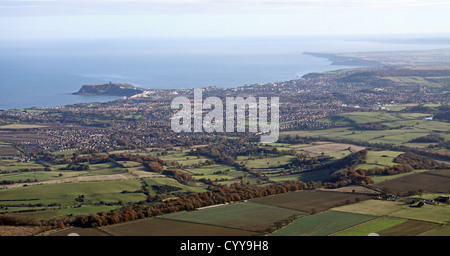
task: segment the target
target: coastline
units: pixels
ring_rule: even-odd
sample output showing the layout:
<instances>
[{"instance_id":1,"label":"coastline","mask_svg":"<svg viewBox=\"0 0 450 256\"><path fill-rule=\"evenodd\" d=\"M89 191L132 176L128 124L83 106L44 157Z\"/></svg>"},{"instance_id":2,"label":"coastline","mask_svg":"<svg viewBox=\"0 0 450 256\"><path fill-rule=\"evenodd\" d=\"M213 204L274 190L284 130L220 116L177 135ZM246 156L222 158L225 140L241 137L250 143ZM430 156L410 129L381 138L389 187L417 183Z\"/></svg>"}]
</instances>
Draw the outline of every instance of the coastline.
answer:
<instances>
[{"instance_id":1,"label":"coastline","mask_svg":"<svg viewBox=\"0 0 450 256\"><path fill-rule=\"evenodd\" d=\"M327 53L307 52L303 52L303 54L321 58L325 58L332 62L330 65L335 65L356 66L363 66L367 67L376 66L382 66L383 64L377 61L371 60L366 60L358 58L351 57L345 56L341 56L337 54Z\"/></svg>"},{"instance_id":2,"label":"coastline","mask_svg":"<svg viewBox=\"0 0 450 256\"><path fill-rule=\"evenodd\" d=\"M105 99L109 97L117 97L119 98L104 100L96 100L92 101L90 100L64 104L60 104L48 106L38 106L40 105L32 106L16 107L0 109L0 111L17 110L25 110L29 109L42 108L63 107L68 105L79 104L84 104L101 102L105 103L110 102L121 99L125 97L129 98L133 95L122 95L122 93L103 93L99 94L86 92L80 93L80 91L74 92L68 92L63 94L68 95L92 99L94 98L99 99ZM303 76L297 76L296 78L279 80L274 82L286 82L293 80L299 80L304 78L302 77L309 74L313 74L338 70L340 69L337 67L329 70L324 71L318 70L320 71L308 70ZM165 90L170 91L185 90L188 88L176 88L178 89L169 88L165 89L161 88L159 89L148 89L151 90ZM224 89L233 89L247 86L250 84L243 84L233 87L234 86L221 87ZM322 59L327 58L322 56L314 56L311 54L313 57ZM269 84L273 82L268 81L263 83L253 83L256 84ZM327 64L323 66L330 66L334 64ZM351 68L359 68L352 65L347 65L348 66L354 66ZM200 86L197 88L205 88ZM138 88L144 90L144 88ZM192 87L187 89L193 89Z\"/></svg>"}]
</instances>

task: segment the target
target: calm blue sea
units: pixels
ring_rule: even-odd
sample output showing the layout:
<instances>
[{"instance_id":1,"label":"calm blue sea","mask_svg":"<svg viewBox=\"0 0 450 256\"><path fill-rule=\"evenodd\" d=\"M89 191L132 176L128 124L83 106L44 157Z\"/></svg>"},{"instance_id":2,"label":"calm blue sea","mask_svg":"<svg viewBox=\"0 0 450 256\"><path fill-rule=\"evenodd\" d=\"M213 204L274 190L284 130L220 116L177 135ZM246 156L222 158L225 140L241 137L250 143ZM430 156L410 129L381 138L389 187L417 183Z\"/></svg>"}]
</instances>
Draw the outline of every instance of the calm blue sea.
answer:
<instances>
[{"instance_id":1,"label":"calm blue sea","mask_svg":"<svg viewBox=\"0 0 450 256\"><path fill-rule=\"evenodd\" d=\"M448 47L440 45L376 43L342 36L325 37L292 37L212 38L192 38L138 39L64 40L4 41L0 42L0 109L59 106L69 104L113 100L119 97L71 95L83 85L108 82L124 82L145 88L184 88L205 87L213 85L221 87L235 87L247 84L263 83L296 79L307 73L335 70L350 67L330 65L329 60L301 54L306 51L321 52L341 52L432 49Z\"/></svg>"}]
</instances>

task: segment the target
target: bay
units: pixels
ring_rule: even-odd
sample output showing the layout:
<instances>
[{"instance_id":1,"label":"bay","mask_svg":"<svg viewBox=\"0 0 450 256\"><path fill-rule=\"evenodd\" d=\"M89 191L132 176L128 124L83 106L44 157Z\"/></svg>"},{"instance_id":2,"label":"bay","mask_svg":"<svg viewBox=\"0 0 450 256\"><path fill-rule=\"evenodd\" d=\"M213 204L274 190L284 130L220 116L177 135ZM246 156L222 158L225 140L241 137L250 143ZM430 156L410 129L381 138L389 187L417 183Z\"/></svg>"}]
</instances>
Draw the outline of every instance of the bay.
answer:
<instances>
[{"instance_id":1,"label":"bay","mask_svg":"<svg viewBox=\"0 0 450 256\"><path fill-rule=\"evenodd\" d=\"M292 80L311 72L320 72L353 67L349 66L333 66L329 60L303 54L303 52L339 52L436 49L443 46L437 45L385 43L357 40L353 37L341 36L317 36L313 37L283 37L185 38L107 39L85 40L32 40L0 41L0 110L36 107L51 107L77 103L104 102L120 98L111 96L93 96L71 95L85 84L116 82L129 83L142 88L163 88L167 89L200 88L209 86L234 87L250 84Z\"/></svg>"}]
</instances>

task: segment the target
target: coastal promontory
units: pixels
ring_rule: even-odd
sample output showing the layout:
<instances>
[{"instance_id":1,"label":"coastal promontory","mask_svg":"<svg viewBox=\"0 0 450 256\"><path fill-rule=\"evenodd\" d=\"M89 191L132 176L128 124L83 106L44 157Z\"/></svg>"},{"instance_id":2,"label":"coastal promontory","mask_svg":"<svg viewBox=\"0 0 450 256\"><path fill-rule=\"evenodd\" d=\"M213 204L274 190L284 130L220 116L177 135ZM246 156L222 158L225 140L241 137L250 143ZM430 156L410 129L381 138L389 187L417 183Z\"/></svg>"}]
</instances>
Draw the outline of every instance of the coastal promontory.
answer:
<instances>
[{"instance_id":1,"label":"coastal promontory","mask_svg":"<svg viewBox=\"0 0 450 256\"><path fill-rule=\"evenodd\" d=\"M127 83L113 83L109 82L104 84L91 84L83 85L81 89L77 92L72 94L79 95L94 95L115 96L124 96L129 97L138 94L142 93L144 90Z\"/></svg>"}]
</instances>

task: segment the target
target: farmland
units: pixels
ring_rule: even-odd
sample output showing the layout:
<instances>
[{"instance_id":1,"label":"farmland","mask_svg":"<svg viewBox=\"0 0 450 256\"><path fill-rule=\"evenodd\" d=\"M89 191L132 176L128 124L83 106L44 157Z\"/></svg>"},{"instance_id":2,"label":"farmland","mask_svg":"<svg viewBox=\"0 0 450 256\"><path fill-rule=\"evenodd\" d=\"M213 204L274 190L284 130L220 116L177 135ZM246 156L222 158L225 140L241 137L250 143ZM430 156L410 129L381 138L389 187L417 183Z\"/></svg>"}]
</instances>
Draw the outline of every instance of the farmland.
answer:
<instances>
[{"instance_id":1,"label":"farmland","mask_svg":"<svg viewBox=\"0 0 450 256\"><path fill-rule=\"evenodd\" d=\"M297 220L280 230L271 235L278 236L324 236L338 231L373 219L373 216L350 213L330 211L318 214L304 217Z\"/></svg>"},{"instance_id":2,"label":"farmland","mask_svg":"<svg viewBox=\"0 0 450 256\"><path fill-rule=\"evenodd\" d=\"M171 170L174 165L184 172L190 174L193 180L188 183L181 183L172 177L156 172L148 171L141 162L123 160L101 163L87 163L88 170L70 170L66 164L48 164L44 162L23 162L7 159L0 160L0 168L6 172L0 175L0 179L16 183L2 185L7 190L0 190L1 206L0 212L18 214L44 220L49 216L68 216L110 210L122 207L124 203L135 203L145 201L148 195L155 196L165 191L161 198L175 198L186 193L208 191L208 186L201 182L209 179L221 184L229 185L238 182L245 182L265 184L293 180L301 180L305 182L323 180L334 172L332 168L318 169L313 171L285 173L286 169L292 166L298 156L284 153L294 151L299 155L328 159L326 163L342 158L365 148L350 144L321 141L312 142L292 144L282 143L257 145L256 147L271 152L275 147L278 153L256 156L238 156L237 161L241 167L218 163L209 163L212 159L207 156L192 156L189 149L151 150L132 150L133 154L140 156L155 156L157 152L166 162L162 170ZM321 212L340 205L351 204L369 199L378 192L354 193L350 190L346 193L316 190L318 191L303 191L255 199L251 202L302 212L308 214ZM437 192L444 192L438 187L446 188L447 183L440 178L427 174L425 170L418 170L411 173L398 175L374 177L377 182L373 185L379 189L392 188L393 193L399 191L405 193L411 190L433 188ZM366 162L357 166L359 168L385 167L395 165L393 159L403 152L383 150L368 150ZM423 172L429 177L429 182L425 179L418 187L417 182L422 179L414 176ZM23 169L41 169L41 171L22 172ZM435 170L436 174L447 175L444 171ZM75 201L81 195L85 196L82 202ZM270 227L273 223L267 223L262 229ZM45 167L49 167L49 171L42 171ZM403 176L408 179L402 183ZM119 153L132 152L126 150ZM256 232L256 228L248 231Z\"/></svg>"},{"instance_id":3,"label":"farmland","mask_svg":"<svg viewBox=\"0 0 450 256\"><path fill-rule=\"evenodd\" d=\"M368 169L375 168L383 168L387 166L392 166L397 164L394 162L394 158L404 152L388 151L373 151L369 150L367 154L367 156L366 163L358 165L354 168Z\"/></svg>"},{"instance_id":4,"label":"farmland","mask_svg":"<svg viewBox=\"0 0 450 256\"><path fill-rule=\"evenodd\" d=\"M4 125L0 126L0 129L3 130L14 130L21 129L19 130L26 129L33 129L47 127L43 125L25 124L10 124L8 125Z\"/></svg>"},{"instance_id":5,"label":"farmland","mask_svg":"<svg viewBox=\"0 0 450 256\"><path fill-rule=\"evenodd\" d=\"M296 192L288 193L285 194L254 199L251 201L263 204L272 205L285 208L292 209L309 213L321 212L323 211L339 205L344 205L350 203L354 203L355 201L364 200L371 198L371 196L364 194L357 194L336 192L320 191L300 191Z\"/></svg>"},{"instance_id":6,"label":"farmland","mask_svg":"<svg viewBox=\"0 0 450 256\"><path fill-rule=\"evenodd\" d=\"M259 235L260 233L239 229L224 227L213 225L208 225L197 223L160 218L152 218L150 219L140 220L124 224L119 224L111 226L102 227L101 230L104 230L111 234L123 236L250 236ZM57 234L61 236L65 234Z\"/></svg>"},{"instance_id":7,"label":"farmland","mask_svg":"<svg viewBox=\"0 0 450 256\"><path fill-rule=\"evenodd\" d=\"M371 221L366 222L356 226L357 227L352 227L347 230L341 231L336 233L335 235L338 236L367 236L370 234L374 233L378 233L381 231L391 227L396 226L402 223L408 221L405 219L389 217L381 217L383 218L378 218Z\"/></svg>"},{"instance_id":8,"label":"farmland","mask_svg":"<svg viewBox=\"0 0 450 256\"><path fill-rule=\"evenodd\" d=\"M145 195L137 193L121 193L124 191L135 191L140 189L141 183L137 180L123 180L121 181L83 182L72 183L50 184L0 190L1 202L0 200L1 211L10 213L23 211L22 215L27 216L31 216L39 219L54 215L57 216L64 216L68 214L75 214L88 213L94 211L98 211L120 207L117 203L112 207L104 204L111 203L116 203L120 201L129 202L136 202L145 199Z\"/></svg>"},{"instance_id":9,"label":"farmland","mask_svg":"<svg viewBox=\"0 0 450 256\"><path fill-rule=\"evenodd\" d=\"M319 121L325 123L338 124L344 127L326 129L313 131L290 131L282 132L281 135L320 137L336 140L337 139L357 142L361 141L371 143L382 143L393 144L397 146L402 146L424 148L434 144L425 142L421 143L411 143L415 139L435 133L447 139L447 133L450 129L450 124L446 122L430 120L424 120L425 116L429 118L430 114L418 113L409 113L387 112L355 112L347 113L325 118ZM359 125L376 125L385 126L377 129L361 129Z\"/></svg>"},{"instance_id":10,"label":"farmland","mask_svg":"<svg viewBox=\"0 0 450 256\"><path fill-rule=\"evenodd\" d=\"M191 212L183 212L166 215L162 217L166 219L206 224L245 230L256 232L262 232L272 226L275 222L284 220L290 217L303 215L306 214L300 211L287 209L274 206L250 202L243 202L228 205L213 207Z\"/></svg>"},{"instance_id":11,"label":"farmland","mask_svg":"<svg viewBox=\"0 0 450 256\"><path fill-rule=\"evenodd\" d=\"M376 216L386 216L407 219L412 219L420 221L431 222L441 224L446 224L449 220L450 212L450 208L448 204L430 204L419 207L413 207L417 204L410 204L410 201L395 201L373 200L368 200L359 203L350 205L337 207L332 209L334 211L340 211L371 215ZM431 196L426 194L420 197L416 196L412 196L410 200L415 198L419 198L422 200L429 198L429 200L437 198L437 195Z\"/></svg>"},{"instance_id":12,"label":"farmland","mask_svg":"<svg viewBox=\"0 0 450 256\"><path fill-rule=\"evenodd\" d=\"M101 103L81 104L51 108L0 111L0 220L11 218L23 221L27 218L61 232L45 233L51 235L66 235L73 232L83 235L146 235L150 236L199 235L232 235L243 236L264 235L365 236L372 233L383 235L405 235L448 234L449 211L448 202L436 202L437 197L450 193L450 173L442 163L449 163L450 125L448 121L448 70L407 69L385 68L377 70L345 70L310 75L303 79L263 85L250 85L232 89L210 87L204 92L221 97L232 97L253 95L280 96L280 137L276 143L261 143L257 133L174 133L170 128L170 103L175 95L191 96L192 90L154 90L152 96Z\"/></svg>"},{"instance_id":13,"label":"farmland","mask_svg":"<svg viewBox=\"0 0 450 256\"><path fill-rule=\"evenodd\" d=\"M439 224L419 221L411 220L409 220L405 222L395 226L385 229L377 233L381 236L412 236L419 235L426 232L439 227Z\"/></svg>"},{"instance_id":14,"label":"farmland","mask_svg":"<svg viewBox=\"0 0 450 256\"><path fill-rule=\"evenodd\" d=\"M374 186L380 189L387 189L394 193L400 193L404 194L412 190L418 190L420 189L426 192L435 193L437 192L442 193L450 193L450 188L449 184L450 180L450 177L446 176L450 171L450 170L434 170L436 171L431 171L415 173L410 175L406 175L396 178L374 184ZM439 174L441 173L445 175Z\"/></svg>"}]
</instances>

